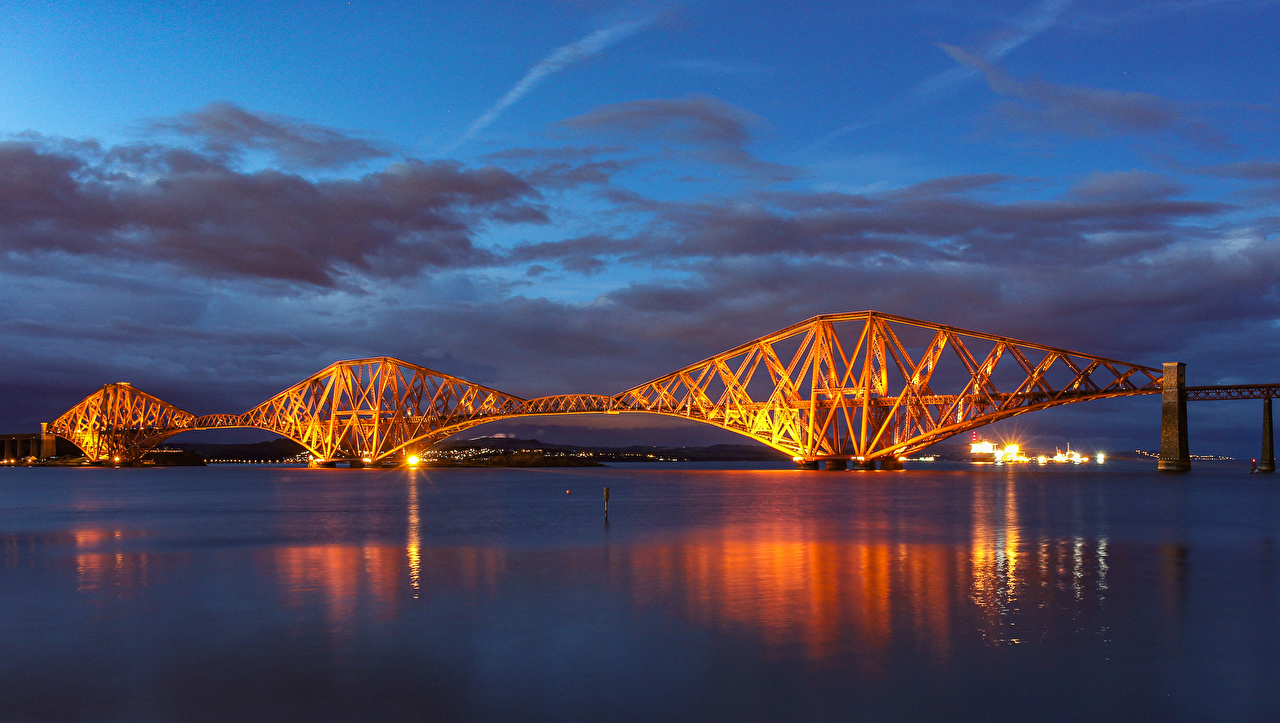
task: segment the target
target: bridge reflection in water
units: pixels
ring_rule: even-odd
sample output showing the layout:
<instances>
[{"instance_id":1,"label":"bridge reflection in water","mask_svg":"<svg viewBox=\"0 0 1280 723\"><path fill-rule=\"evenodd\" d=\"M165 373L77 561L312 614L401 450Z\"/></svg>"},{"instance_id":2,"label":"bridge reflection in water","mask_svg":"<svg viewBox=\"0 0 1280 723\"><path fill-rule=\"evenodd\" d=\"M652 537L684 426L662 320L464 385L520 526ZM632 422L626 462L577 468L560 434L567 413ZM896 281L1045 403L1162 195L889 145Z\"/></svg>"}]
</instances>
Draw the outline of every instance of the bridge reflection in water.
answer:
<instances>
[{"instance_id":1,"label":"bridge reflection in water","mask_svg":"<svg viewBox=\"0 0 1280 723\"><path fill-rule=\"evenodd\" d=\"M477 605L510 597L513 592L582 586L629 600L637 611L683 618L694 625L751 641L782 656L821 661L855 656L861 665L874 667L893 649L909 649L941 662L950 658L956 645L998 647L1084 635L1107 636L1102 610L1111 594L1109 576L1117 552L1105 536L1040 537L1019 517L1019 485L1012 476L1005 480L975 479L964 516L947 519L905 514L897 498L859 494L856 514L848 519L808 516L802 506L778 508L776 494L735 495L735 509L720 524L696 526L676 534L642 535L624 544L548 551L505 546L424 544L419 483L406 484L404 543L277 544L252 553L252 565L275 590L277 607L296 612L310 610L336 635L370 621L392 622L442 598L463 598ZM130 596L195 561L190 553L157 554L134 549L147 536L124 529L94 528L46 536L4 536L4 567L18 567L32 546L71 546L79 593L101 602ZM1177 620L1184 590L1176 551L1130 549L1130 553L1158 560L1168 584L1162 600L1148 602L1157 616ZM333 535L342 526L385 526L389 521L380 515L357 522L316 520L315 525ZM288 495L306 494L300 486Z\"/></svg>"},{"instance_id":2,"label":"bridge reflection in water","mask_svg":"<svg viewBox=\"0 0 1280 723\"><path fill-rule=\"evenodd\" d=\"M855 652L886 651L895 646L924 651L938 660L947 659L956 640L976 636L986 645L1016 645L1038 637L1101 631L1062 627L1088 624L1107 597L1108 545L1107 539L1028 540L1018 524L1016 486L1011 479L1001 490L975 486L969 538L954 543L922 541L932 537L948 537L962 530L891 529L891 511L861 509L858 522L867 527L864 541L828 538L836 529L813 528L803 519L726 526L695 532L680 540L650 546L638 545L619 557L616 567L629 581L638 605L682 609L693 621L756 637L767 647L799 651L814 660Z\"/></svg>"},{"instance_id":3,"label":"bridge reflection in water","mask_svg":"<svg viewBox=\"0 0 1280 723\"><path fill-rule=\"evenodd\" d=\"M119 471L47 470L15 477L0 516L0 700L25 702L37 719L100 718L105 709L123 719L176 718L202 704L217 719L260 719L289 706L322 717L397 719L396 710L428 711L446 719L596 719L600 710L625 709L637 720L781 719L806 700L818 700L791 719L842 719L838 711L873 708L879 720L941 720L954 700L1032 720L1044 704L1066 706L1056 720L1105 720L1107 711L1151 710L1168 720L1186 706L1197 720L1226 709L1232 719L1273 719L1247 713L1275 703L1277 520L1280 496L1270 485L1242 485L1226 474L1185 486L1120 463L1096 469L1031 469L817 476L780 471L643 469L390 471L375 473L267 468ZM604 525L599 489L611 487L611 521Z\"/></svg>"}]
</instances>

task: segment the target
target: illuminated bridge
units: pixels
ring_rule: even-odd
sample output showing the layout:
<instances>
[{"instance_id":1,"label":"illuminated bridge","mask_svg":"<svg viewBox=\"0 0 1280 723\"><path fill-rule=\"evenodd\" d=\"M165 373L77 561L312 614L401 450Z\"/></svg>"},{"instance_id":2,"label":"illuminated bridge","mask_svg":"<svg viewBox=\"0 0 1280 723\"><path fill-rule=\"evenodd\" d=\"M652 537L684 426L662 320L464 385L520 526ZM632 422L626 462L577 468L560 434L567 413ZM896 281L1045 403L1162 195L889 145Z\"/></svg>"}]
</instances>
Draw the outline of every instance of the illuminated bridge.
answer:
<instances>
[{"instance_id":1,"label":"illuminated bridge","mask_svg":"<svg viewBox=\"0 0 1280 723\"><path fill-rule=\"evenodd\" d=\"M321 463L389 463L421 451L463 430L492 421L532 415L652 413L696 421L730 430L792 455L803 466L826 460L827 468L898 468L900 458L946 438L1009 417L1065 404L1112 397L1162 393L1166 371L1053 347L865 310L861 312L817 316L611 396L571 394L525 399L394 358L379 357L336 362L243 413L198 416L124 383L107 384L48 425L48 432L74 442L92 461L131 463L169 437L187 431L247 427L268 430L299 442Z\"/></svg>"}]
</instances>

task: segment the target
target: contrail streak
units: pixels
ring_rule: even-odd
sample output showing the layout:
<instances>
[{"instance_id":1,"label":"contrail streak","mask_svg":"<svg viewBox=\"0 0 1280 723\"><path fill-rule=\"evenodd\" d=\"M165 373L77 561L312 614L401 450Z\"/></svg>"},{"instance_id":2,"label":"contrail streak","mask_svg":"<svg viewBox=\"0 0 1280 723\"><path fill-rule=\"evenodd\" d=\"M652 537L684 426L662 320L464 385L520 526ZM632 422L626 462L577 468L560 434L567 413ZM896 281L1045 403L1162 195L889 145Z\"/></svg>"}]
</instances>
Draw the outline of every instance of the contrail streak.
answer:
<instances>
[{"instance_id":1,"label":"contrail streak","mask_svg":"<svg viewBox=\"0 0 1280 723\"><path fill-rule=\"evenodd\" d=\"M809 151L817 150L839 137L902 116L909 112L956 94L979 75L976 69L966 66L952 68L918 83L896 100L878 108L861 121L839 128L810 146ZM989 62L998 60L1055 25L1060 16L1074 0L1041 0L1022 17L1014 22L1008 33L977 53L980 57Z\"/></svg>"},{"instance_id":2,"label":"contrail streak","mask_svg":"<svg viewBox=\"0 0 1280 723\"><path fill-rule=\"evenodd\" d=\"M650 24L654 18L648 18L620 23L592 33L577 41L557 48L531 68L524 77L492 106L477 118L456 141L443 151L450 152L469 141L498 118L504 112L550 76L570 65L600 52L612 45L642 30Z\"/></svg>"}]
</instances>

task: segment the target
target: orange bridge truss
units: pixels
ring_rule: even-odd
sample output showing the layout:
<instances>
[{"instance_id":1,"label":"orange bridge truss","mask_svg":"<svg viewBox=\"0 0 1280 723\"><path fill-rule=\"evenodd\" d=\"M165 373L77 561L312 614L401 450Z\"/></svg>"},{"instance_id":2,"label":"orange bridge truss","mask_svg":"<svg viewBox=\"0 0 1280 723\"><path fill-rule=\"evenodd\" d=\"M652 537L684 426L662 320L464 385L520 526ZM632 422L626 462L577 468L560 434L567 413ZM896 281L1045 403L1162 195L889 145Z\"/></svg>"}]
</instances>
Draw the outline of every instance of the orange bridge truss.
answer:
<instances>
[{"instance_id":1,"label":"orange bridge truss","mask_svg":"<svg viewBox=\"0 0 1280 723\"><path fill-rule=\"evenodd\" d=\"M873 460L908 455L947 437L1019 414L1080 401L1162 392L1162 370L1038 344L875 312L864 312L817 316L612 396L571 394L525 399L393 358L383 357L337 362L242 414L194 415L123 383L105 385L50 424L49 431L72 441L95 461L134 461L171 435L194 430L247 427L269 430L299 442L319 461L381 461L425 449L466 428L501 419L529 415L639 412L661 414L710 424L750 437L801 460Z\"/></svg>"}]
</instances>

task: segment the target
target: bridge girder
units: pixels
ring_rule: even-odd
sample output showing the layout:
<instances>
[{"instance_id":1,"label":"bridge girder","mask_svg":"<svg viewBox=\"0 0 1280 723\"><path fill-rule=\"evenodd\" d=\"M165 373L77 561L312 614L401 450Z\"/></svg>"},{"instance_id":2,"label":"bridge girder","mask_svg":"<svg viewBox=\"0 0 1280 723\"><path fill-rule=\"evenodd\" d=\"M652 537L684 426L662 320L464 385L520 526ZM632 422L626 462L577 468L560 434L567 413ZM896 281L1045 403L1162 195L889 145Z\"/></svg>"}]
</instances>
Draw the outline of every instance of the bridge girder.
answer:
<instances>
[{"instance_id":1,"label":"bridge girder","mask_svg":"<svg viewBox=\"0 0 1280 723\"><path fill-rule=\"evenodd\" d=\"M873 311L818 316L709 358L615 396L621 409L662 413L714 424L749 436L802 459L837 458L873 459L909 454L955 434L1019 414L1090 399L1161 392L1161 370L1038 344Z\"/></svg>"},{"instance_id":2,"label":"bridge girder","mask_svg":"<svg viewBox=\"0 0 1280 723\"><path fill-rule=\"evenodd\" d=\"M107 385L52 423L49 430L74 442L94 460L135 459L170 435L189 430L240 427L267 429L297 441L319 460L382 460L411 447L427 447L471 426L519 416L635 412L659 414L715 425L757 440L800 459L843 458L868 460L909 454L945 438L1011 416L1079 401L1161 392L1161 370L1004 337L870 311L814 317L612 396L571 394L525 399L387 356L336 362L242 414L198 417L126 385Z\"/></svg>"},{"instance_id":3,"label":"bridge girder","mask_svg":"<svg viewBox=\"0 0 1280 723\"><path fill-rule=\"evenodd\" d=\"M50 423L48 431L70 441L82 450L89 459L102 462L135 460L148 450L173 435L190 428L195 416L154 396L121 382L106 384Z\"/></svg>"}]
</instances>

